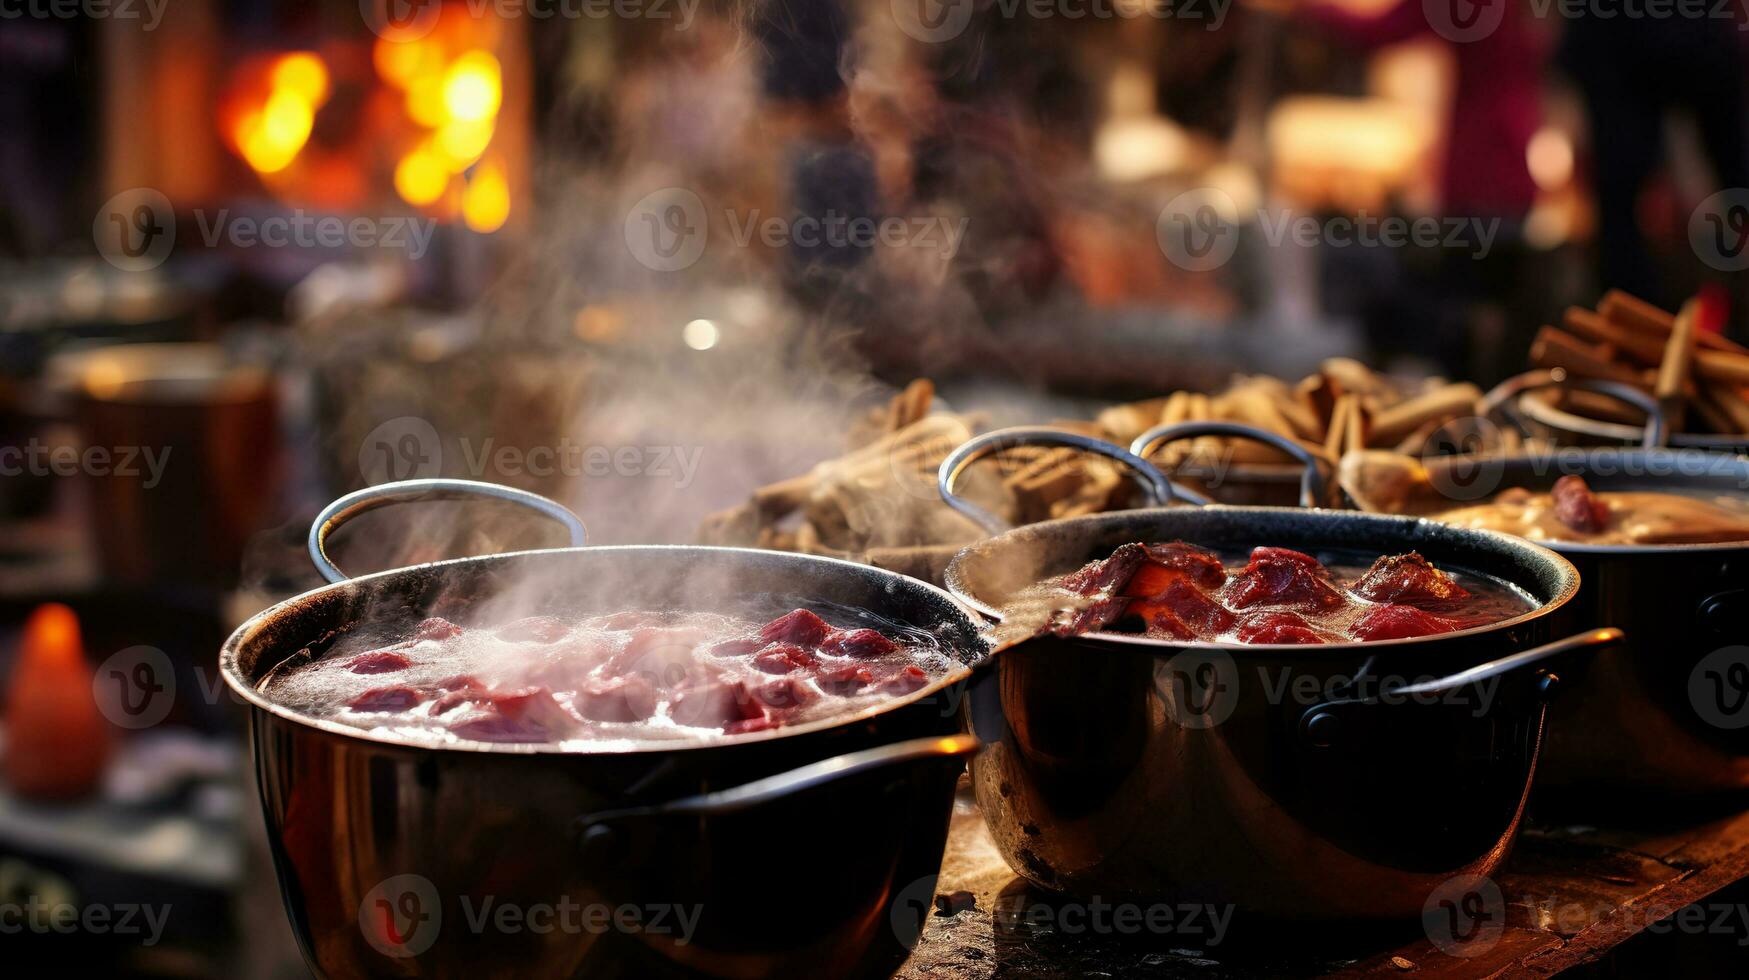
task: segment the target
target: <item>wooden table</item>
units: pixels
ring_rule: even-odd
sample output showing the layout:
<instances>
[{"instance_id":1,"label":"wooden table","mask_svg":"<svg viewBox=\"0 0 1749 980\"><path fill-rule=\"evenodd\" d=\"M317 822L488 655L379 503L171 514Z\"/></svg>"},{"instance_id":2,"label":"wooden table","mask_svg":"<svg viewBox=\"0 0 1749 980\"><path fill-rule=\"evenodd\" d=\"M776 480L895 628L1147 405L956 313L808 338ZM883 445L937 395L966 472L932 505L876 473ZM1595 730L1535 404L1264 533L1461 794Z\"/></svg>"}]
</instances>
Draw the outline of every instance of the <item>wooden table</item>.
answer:
<instances>
[{"instance_id":1,"label":"wooden table","mask_svg":"<svg viewBox=\"0 0 1749 980\"><path fill-rule=\"evenodd\" d=\"M1391 929L1268 931L1234 926L1223 935L1204 924L1191 935L1107 928L1098 934L1087 926L1089 909L1030 887L1004 864L962 784L936 899L936 907L911 958L899 972L901 978L1190 977L1334 976L1343 977L1538 977L1580 971L1616 957L1649 959L1662 967L1670 965L1672 943L1699 939L1704 950L1683 953L1685 968L1667 975L1749 975L1749 811L1684 821L1687 826L1628 829L1532 821L1503 871L1494 877L1505 909L1504 927L1466 945L1437 945L1418 921ZM1103 922L1118 921L1108 908Z\"/></svg>"}]
</instances>

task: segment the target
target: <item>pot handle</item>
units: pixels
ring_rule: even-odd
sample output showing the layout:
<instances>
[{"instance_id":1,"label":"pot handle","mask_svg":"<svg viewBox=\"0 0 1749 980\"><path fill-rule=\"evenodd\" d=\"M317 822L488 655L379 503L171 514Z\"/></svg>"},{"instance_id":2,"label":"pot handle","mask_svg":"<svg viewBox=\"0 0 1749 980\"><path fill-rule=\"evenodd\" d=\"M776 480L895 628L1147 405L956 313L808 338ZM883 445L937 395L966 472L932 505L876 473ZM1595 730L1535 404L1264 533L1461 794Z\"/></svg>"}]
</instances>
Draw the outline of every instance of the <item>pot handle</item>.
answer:
<instances>
[{"instance_id":1,"label":"pot handle","mask_svg":"<svg viewBox=\"0 0 1749 980\"><path fill-rule=\"evenodd\" d=\"M587 530L579 517L563 505L541 495L497 484L457 479L415 479L372 486L346 495L330 503L313 521L308 538L308 549L312 562L329 583L340 583L350 578L327 556L326 547L328 537L346 522L362 513L395 503L431 499L464 499L487 498L514 503L539 512L564 526L574 548L587 543Z\"/></svg>"},{"instance_id":2,"label":"pot handle","mask_svg":"<svg viewBox=\"0 0 1749 980\"><path fill-rule=\"evenodd\" d=\"M1564 368L1527 372L1508 379L1489 391L1480 402L1480 413L1485 418L1492 418L1506 410L1524 394L1552 387L1582 390L1608 396L1646 412L1648 421L1642 438L1641 448L1652 449L1665 447L1669 436L1668 424L1663 408L1657 400L1631 385L1609 380L1573 377Z\"/></svg>"},{"instance_id":3,"label":"pot handle","mask_svg":"<svg viewBox=\"0 0 1749 980\"><path fill-rule=\"evenodd\" d=\"M1558 677L1548 669L1554 662L1578 653L1588 653L1623 642L1626 634L1618 628L1601 628L1582 633L1472 667L1445 677L1389 689L1388 694L1395 698L1440 697L1484 681L1500 678L1522 671L1535 671L1540 677L1538 693L1546 698L1552 694L1558 682ZM1343 709L1378 706L1380 702L1377 696L1361 699L1348 699L1323 703L1308 709L1300 719L1299 730L1305 740L1318 748L1333 745L1344 726L1341 717Z\"/></svg>"},{"instance_id":4,"label":"pot handle","mask_svg":"<svg viewBox=\"0 0 1749 980\"><path fill-rule=\"evenodd\" d=\"M1325 467L1334 468L1322 455L1290 438L1247 424L1224 421L1191 421L1157 426L1143 433L1131 443L1130 452L1145 460L1161 446L1184 439L1202 436L1217 436L1248 439L1266 444L1287 454L1305 467L1301 483L1300 503L1303 508L1319 508L1327 496L1327 479Z\"/></svg>"},{"instance_id":5,"label":"pot handle","mask_svg":"<svg viewBox=\"0 0 1749 980\"><path fill-rule=\"evenodd\" d=\"M606 811L579 817L576 822L585 845L592 847L615 835L611 823L666 816L713 816L744 811L849 777L897 765L931 759L961 759L977 753L983 744L973 735L959 735L914 739L841 755L727 789L686 797L662 804Z\"/></svg>"},{"instance_id":6,"label":"pot handle","mask_svg":"<svg viewBox=\"0 0 1749 980\"><path fill-rule=\"evenodd\" d=\"M937 488L944 502L994 534L1009 530L1008 524L996 515L956 494L956 485L962 473L973 463L1000 450L1031 446L1060 446L1099 454L1122 464L1130 471L1147 496L1151 506L1163 506L1176 497L1200 505L1208 503L1206 499L1172 483L1153 465L1116 445L1090 436L1041 427L1015 427L996 430L974 438L957 447L941 464L938 471Z\"/></svg>"}]
</instances>

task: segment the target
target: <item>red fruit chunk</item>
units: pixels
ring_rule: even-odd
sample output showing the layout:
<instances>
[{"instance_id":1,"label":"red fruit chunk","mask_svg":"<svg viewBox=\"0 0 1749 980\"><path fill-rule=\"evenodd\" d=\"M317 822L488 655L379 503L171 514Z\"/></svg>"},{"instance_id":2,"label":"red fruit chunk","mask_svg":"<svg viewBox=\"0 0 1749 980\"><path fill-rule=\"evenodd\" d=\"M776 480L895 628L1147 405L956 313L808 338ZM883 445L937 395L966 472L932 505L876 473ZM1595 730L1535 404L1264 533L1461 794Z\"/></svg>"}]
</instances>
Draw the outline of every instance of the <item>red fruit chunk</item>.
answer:
<instances>
[{"instance_id":1,"label":"red fruit chunk","mask_svg":"<svg viewBox=\"0 0 1749 980\"><path fill-rule=\"evenodd\" d=\"M886 693L897 695L907 694L923 688L929 683L928 674L915 665L907 665L881 683L881 690Z\"/></svg>"},{"instance_id":2,"label":"red fruit chunk","mask_svg":"<svg viewBox=\"0 0 1749 980\"><path fill-rule=\"evenodd\" d=\"M356 674L374 674L398 671L410 667L412 662L404 655L390 651L374 651L357 656L345 664L346 668Z\"/></svg>"},{"instance_id":3,"label":"red fruit chunk","mask_svg":"<svg viewBox=\"0 0 1749 980\"><path fill-rule=\"evenodd\" d=\"M669 705L669 715L678 724L694 727L720 727L734 722L764 717L764 707L751 697L745 684L740 682L726 683L718 682L688 688L679 693Z\"/></svg>"},{"instance_id":4,"label":"red fruit chunk","mask_svg":"<svg viewBox=\"0 0 1749 980\"><path fill-rule=\"evenodd\" d=\"M784 677L761 684L753 689L753 696L762 704L768 708L781 711L799 708L818 700L821 695L803 680L792 677Z\"/></svg>"},{"instance_id":5,"label":"red fruit chunk","mask_svg":"<svg viewBox=\"0 0 1749 980\"><path fill-rule=\"evenodd\" d=\"M1253 549L1250 556L1251 562L1280 560L1297 562L1322 575L1328 575L1328 570L1317 559L1305 553L1291 549L1267 546L1261 546Z\"/></svg>"},{"instance_id":6,"label":"red fruit chunk","mask_svg":"<svg viewBox=\"0 0 1749 980\"><path fill-rule=\"evenodd\" d=\"M721 657L729 657L744 656L758 651L766 646L765 642L756 638L736 638L722 641L711 646L708 651L712 656Z\"/></svg>"},{"instance_id":7,"label":"red fruit chunk","mask_svg":"<svg viewBox=\"0 0 1749 980\"><path fill-rule=\"evenodd\" d=\"M497 630L495 636L502 640L514 642L526 642L553 643L563 638L570 632L570 628L562 622L552 617L529 617L509 624Z\"/></svg>"},{"instance_id":8,"label":"red fruit chunk","mask_svg":"<svg viewBox=\"0 0 1749 980\"><path fill-rule=\"evenodd\" d=\"M1200 637L1205 638L1226 631L1234 622L1233 614L1197 587L1186 581L1178 581L1167 589L1164 594L1152 599L1131 601L1128 612L1142 617L1152 631L1158 630L1178 638Z\"/></svg>"},{"instance_id":9,"label":"red fruit chunk","mask_svg":"<svg viewBox=\"0 0 1749 980\"><path fill-rule=\"evenodd\" d=\"M834 632L820 644L820 652L828 655L864 658L876 658L888 655L898 649L897 644L876 630L868 628Z\"/></svg>"},{"instance_id":10,"label":"red fruit chunk","mask_svg":"<svg viewBox=\"0 0 1749 980\"><path fill-rule=\"evenodd\" d=\"M817 646L831 631L831 627L815 614L803 609L797 609L767 623L760 631L759 636L766 643L790 643L807 647Z\"/></svg>"},{"instance_id":11,"label":"red fruit chunk","mask_svg":"<svg viewBox=\"0 0 1749 980\"><path fill-rule=\"evenodd\" d=\"M847 696L873 683L873 674L866 666L851 665L826 671L817 676L816 681L820 688L828 693L843 696Z\"/></svg>"},{"instance_id":12,"label":"red fruit chunk","mask_svg":"<svg viewBox=\"0 0 1749 980\"><path fill-rule=\"evenodd\" d=\"M1381 556L1353 587L1355 593L1374 602L1400 603L1418 606L1445 606L1470 598L1470 593L1418 553L1411 552L1403 555Z\"/></svg>"},{"instance_id":13,"label":"red fruit chunk","mask_svg":"<svg viewBox=\"0 0 1749 980\"><path fill-rule=\"evenodd\" d=\"M1233 579L1228 598L1232 607L1243 608L1261 604L1280 605L1323 610L1335 609L1343 604L1343 596L1321 577L1321 573L1299 559L1269 555L1255 558Z\"/></svg>"},{"instance_id":14,"label":"red fruit chunk","mask_svg":"<svg viewBox=\"0 0 1749 980\"><path fill-rule=\"evenodd\" d=\"M654 687L643 677L629 677L610 680L578 691L573 703L579 714L590 720L606 722L632 722L645 720L655 714L657 700Z\"/></svg>"},{"instance_id":15,"label":"red fruit chunk","mask_svg":"<svg viewBox=\"0 0 1749 980\"><path fill-rule=\"evenodd\" d=\"M793 644L772 644L752 660L753 666L762 672L774 674L785 674L797 669L812 666L816 663L815 657L808 651Z\"/></svg>"},{"instance_id":16,"label":"red fruit chunk","mask_svg":"<svg viewBox=\"0 0 1749 980\"><path fill-rule=\"evenodd\" d=\"M1321 644L1325 641L1310 624L1296 614L1278 611L1253 614L1242 620L1236 635L1240 642L1254 644Z\"/></svg>"},{"instance_id":17,"label":"red fruit chunk","mask_svg":"<svg viewBox=\"0 0 1749 980\"><path fill-rule=\"evenodd\" d=\"M1556 517L1571 529L1583 533L1596 533L1602 531L1608 523L1609 513L1607 506L1597 499L1583 479L1576 475L1568 475L1559 479L1551 490Z\"/></svg>"},{"instance_id":18,"label":"red fruit chunk","mask_svg":"<svg viewBox=\"0 0 1749 980\"><path fill-rule=\"evenodd\" d=\"M368 690L350 700L346 705L352 710L362 712L393 712L404 711L418 704L421 698L420 693L410 687L400 686L391 686Z\"/></svg>"},{"instance_id":19,"label":"red fruit chunk","mask_svg":"<svg viewBox=\"0 0 1749 980\"><path fill-rule=\"evenodd\" d=\"M1149 560L1172 570L1183 572L1192 582L1210 589L1219 587L1226 580L1226 572L1218 556L1213 551L1182 541L1148 544L1143 547Z\"/></svg>"},{"instance_id":20,"label":"red fruit chunk","mask_svg":"<svg viewBox=\"0 0 1749 980\"><path fill-rule=\"evenodd\" d=\"M1361 618L1350 630L1355 639L1369 641L1415 637L1449 632L1463 628L1463 623L1434 615L1409 605L1391 604L1378 607Z\"/></svg>"},{"instance_id":21,"label":"red fruit chunk","mask_svg":"<svg viewBox=\"0 0 1749 980\"><path fill-rule=\"evenodd\" d=\"M463 631L462 627L441 618L434 617L423 620L414 630L414 640L441 640L448 639L461 635Z\"/></svg>"}]
</instances>

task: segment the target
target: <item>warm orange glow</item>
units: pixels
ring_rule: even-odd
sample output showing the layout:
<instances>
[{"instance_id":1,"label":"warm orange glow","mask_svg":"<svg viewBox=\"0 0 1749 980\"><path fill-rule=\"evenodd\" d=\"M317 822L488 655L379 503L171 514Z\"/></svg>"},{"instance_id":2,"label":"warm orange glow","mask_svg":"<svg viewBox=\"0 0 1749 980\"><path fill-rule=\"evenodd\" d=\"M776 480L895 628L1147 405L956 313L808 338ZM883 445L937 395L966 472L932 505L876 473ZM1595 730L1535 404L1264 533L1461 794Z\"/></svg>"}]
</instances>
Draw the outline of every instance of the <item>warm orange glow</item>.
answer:
<instances>
[{"instance_id":1,"label":"warm orange glow","mask_svg":"<svg viewBox=\"0 0 1749 980\"><path fill-rule=\"evenodd\" d=\"M380 37L373 47L373 64L379 76L386 84L405 90L415 77L434 76L440 73L443 60L441 50L428 40L403 41L399 42Z\"/></svg>"},{"instance_id":2,"label":"warm orange glow","mask_svg":"<svg viewBox=\"0 0 1749 980\"><path fill-rule=\"evenodd\" d=\"M443 104L449 118L466 121L481 121L490 119L498 112L502 98L502 71L498 60L488 52L476 50L465 53L451 63L444 75L442 85Z\"/></svg>"},{"instance_id":3,"label":"warm orange glow","mask_svg":"<svg viewBox=\"0 0 1749 980\"><path fill-rule=\"evenodd\" d=\"M83 653L79 622L73 611L65 605L51 603L41 606L33 612L25 627L23 657L39 664L65 664L82 663Z\"/></svg>"},{"instance_id":4,"label":"warm orange glow","mask_svg":"<svg viewBox=\"0 0 1749 980\"><path fill-rule=\"evenodd\" d=\"M446 119L443 76L434 73L420 75L409 81L406 91L406 112L415 123L428 128L434 128L442 124Z\"/></svg>"},{"instance_id":5,"label":"warm orange glow","mask_svg":"<svg viewBox=\"0 0 1749 980\"><path fill-rule=\"evenodd\" d=\"M443 194L449 183L450 174L440 157L424 146L409 153L397 164L394 175L394 185L400 196L408 203L417 206L425 206L436 202Z\"/></svg>"},{"instance_id":6,"label":"warm orange glow","mask_svg":"<svg viewBox=\"0 0 1749 980\"><path fill-rule=\"evenodd\" d=\"M271 83L276 90L285 90L298 94L309 106L317 107L325 102L329 93L329 75L326 67L319 57L310 52L295 52L281 57L274 66L271 76Z\"/></svg>"},{"instance_id":7,"label":"warm orange glow","mask_svg":"<svg viewBox=\"0 0 1749 980\"><path fill-rule=\"evenodd\" d=\"M484 152L494 133L494 124L492 120L478 121L448 120L440 127L434 136L434 147L444 158L450 170L459 173L476 161Z\"/></svg>"},{"instance_id":8,"label":"warm orange glow","mask_svg":"<svg viewBox=\"0 0 1749 980\"><path fill-rule=\"evenodd\" d=\"M469 229L483 234L497 231L506 222L510 208L510 197L507 179L502 166L495 161L489 160L481 164L470 179L464 193L462 208L465 222Z\"/></svg>"}]
</instances>

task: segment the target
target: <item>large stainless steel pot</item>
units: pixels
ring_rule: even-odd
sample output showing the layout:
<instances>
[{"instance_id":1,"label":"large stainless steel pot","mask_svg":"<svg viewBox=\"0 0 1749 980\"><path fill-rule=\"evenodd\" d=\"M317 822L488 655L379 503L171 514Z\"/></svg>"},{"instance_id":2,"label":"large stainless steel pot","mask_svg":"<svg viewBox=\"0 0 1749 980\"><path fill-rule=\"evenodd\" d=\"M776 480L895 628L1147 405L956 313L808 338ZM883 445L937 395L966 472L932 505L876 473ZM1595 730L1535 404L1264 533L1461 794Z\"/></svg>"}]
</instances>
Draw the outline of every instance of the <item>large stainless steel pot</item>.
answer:
<instances>
[{"instance_id":1,"label":"large stainless steel pot","mask_svg":"<svg viewBox=\"0 0 1749 980\"><path fill-rule=\"evenodd\" d=\"M225 680L248 704L257 777L284 901L308 965L320 976L877 976L891 972L922 925L944 846L955 780L976 741L961 733L960 698L970 669L987 655L974 620L944 591L890 572L830 559L759 551L694 547L575 547L441 562L345 580L274 606L240 627L220 655ZM443 614L461 619L512 583L532 584L528 599L541 611L576 615L642 608L730 610L771 595L814 608L853 607L935 634L966 668L876 710L722 742L595 751L484 743L442 748L302 716L265 698L258 687L266 671L300 649L319 649L358 624L416 622L441 602ZM582 525L549 500L462 481L414 481L345 497L317 520L311 551L333 577L321 539L354 512L407 496L488 493L539 507L571 526L574 544L582 544Z\"/></svg>"},{"instance_id":2,"label":"large stainless steel pot","mask_svg":"<svg viewBox=\"0 0 1749 980\"><path fill-rule=\"evenodd\" d=\"M1177 507L1077 517L1006 531L962 551L947 568L948 588L986 616L997 617L1014 591L1106 555L1123 542L1184 540L1227 552L1264 544L1308 550L1420 551L1431 559L1513 582L1537 599L1537 609L1494 625L1410 640L1290 647L1171 642L1121 634L1032 638L996 657L992 679L973 688L973 717L988 749L970 765L978 802L1000 850L1014 871L1042 886L1089 897L1208 902L1280 919L1323 920L1417 916L1433 889L1454 874L1489 874L1502 862L1517 830L1537 762L1547 701L1566 662L1619 639L1614 630L1596 630L1551 644L1554 617L1578 590L1578 574L1561 556L1518 539L1404 518L1285 508ZM943 498L978 516L952 493L958 472L990 450L1041 434L997 432L963 446L941 468ZM1139 467L1143 447L1106 453Z\"/></svg>"}]
</instances>

